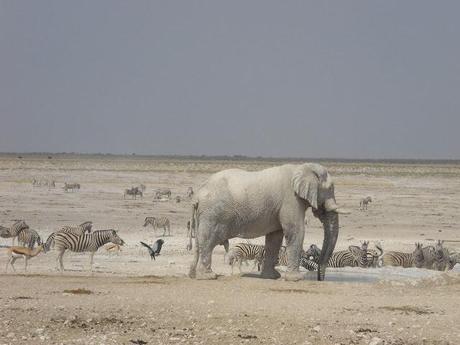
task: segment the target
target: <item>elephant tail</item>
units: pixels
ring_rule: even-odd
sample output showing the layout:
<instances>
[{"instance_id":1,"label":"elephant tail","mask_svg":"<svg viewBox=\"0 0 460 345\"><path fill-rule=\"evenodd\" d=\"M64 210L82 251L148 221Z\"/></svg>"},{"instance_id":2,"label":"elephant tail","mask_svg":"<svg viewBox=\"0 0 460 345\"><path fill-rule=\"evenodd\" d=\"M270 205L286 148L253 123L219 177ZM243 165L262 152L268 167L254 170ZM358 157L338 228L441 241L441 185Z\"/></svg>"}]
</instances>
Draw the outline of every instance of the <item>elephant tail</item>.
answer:
<instances>
[{"instance_id":1,"label":"elephant tail","mask_svg":"<svg viewBox=\"0 0 460 345\"><path fill-rule=\"evenodd\" d=\"M195 278L196 274L196 267L198 262L199 256L199 245L198 241L199 235L198 237L199 226L198 209L199 203L197 202L192 205L192 216L190 222L189 240L189 244L187 245L187 249L190 250L192 249L192 230L194 227L195 231L195 244L194 257L192 263L190 267L189 276L191 278Z\"/></svg>"}]
</instances>

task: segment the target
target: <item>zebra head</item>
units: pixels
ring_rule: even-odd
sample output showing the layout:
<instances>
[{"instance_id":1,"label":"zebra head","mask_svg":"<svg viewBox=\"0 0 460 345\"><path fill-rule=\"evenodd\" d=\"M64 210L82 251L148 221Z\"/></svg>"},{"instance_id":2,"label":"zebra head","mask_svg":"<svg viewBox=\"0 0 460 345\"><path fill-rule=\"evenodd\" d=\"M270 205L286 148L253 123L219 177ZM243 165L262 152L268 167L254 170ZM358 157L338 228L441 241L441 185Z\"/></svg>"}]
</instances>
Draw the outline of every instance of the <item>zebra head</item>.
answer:
<instances>
[{"instance_id":1,"label":"zebra head","mask_svg":"<svg viewBox=\"0 0 460 345\"><path fill-rule=\"evenodd\" d=\"M422 268L424 263L424 260L423 247L422 243L415 243L415 248L413 254L412 253L414 260L415 266L418 268Z\"/></svg>"},{"instance_id":2,"label":"zebra head","mask_svg":"<svg viewBox=\"0 0 460 345\"><path fill-rule=\"evenodd\" d=\"M92 223L91 221L87 221L79 225L83 230L83 235L86 232L91 233L92 227Z\"/></svg>"},{"instance_id":3,"label":"zebra head","mask_svg":"<svg viewBox=\"0 0 460 345\"><path fill-rule=\"evenodd\" d=\"M144 223L143 227L144 226L145 227L150 224L153 224L154 223L156 218L154 217L146 217Z\"/></svg>"},{"instance_id":4,"label":"zebra head","mask_svg":"<svg viewBox=\"0 0 460 345\"><path fill-rule=\"evenodd\" d=\"M113 230L111 230L109 234L109 242L119 245L124 245L125 242L118 236L117 231Z\"/></svg>"},{"instance_id":5,"label":"zebra head","mask_svg":"<svg viewBox=\"0 0 460 345\"><path fill-rule=\"evenodd\" d=\"M309 248L305 253L305 257L313 261L317 262L321 253L321 249L315 244L312 244Z\"/></svg>"},{"instance_id":6,"label":"zebra head","mask_svg":"<svg viewBox=\"0 0 460 345\"><path fill-rule=\"evenodd\" d=\"M368 249L369 241L364 241L362 242L361 243L361 249L365 251L369 250Z\"/></svg>"}]
</instances>

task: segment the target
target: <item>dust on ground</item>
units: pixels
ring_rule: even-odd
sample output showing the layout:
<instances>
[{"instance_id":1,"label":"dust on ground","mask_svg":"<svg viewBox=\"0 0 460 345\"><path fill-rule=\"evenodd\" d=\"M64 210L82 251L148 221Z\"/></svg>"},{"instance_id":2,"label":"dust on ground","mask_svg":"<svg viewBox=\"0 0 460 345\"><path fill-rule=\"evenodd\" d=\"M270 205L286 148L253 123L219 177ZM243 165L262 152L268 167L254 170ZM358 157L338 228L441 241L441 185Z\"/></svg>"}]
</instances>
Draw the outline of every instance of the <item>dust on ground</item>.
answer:
<instances>
[{"instance_id":1,"label":"dust on ground","mask_svg":"<svg viewBox=\"0 0 460 345\"><path fill-rule=\"evenodd\" d=\"M231 269L224 263L222 246L215 249L213 267L220 276L217 281L195 281L185 277L192 255L186 251L185 225L190 216L190 202L185 196L187 186L197 187L213 172L233 166L253 170L279 164L281 162L156 159L141 157L81 156L77 155L47 156L27 155L20 159L10 155L0 156L0 225L8 226L16 219L24 219L44 237L64 225L74 225L90 219L97 229L116 228L127 244L120 253L107 253L102 247L95 256L94 274L88 272L89 254L66 253L64 260L66 271L62 276L55 271L56 253L50 252L30 260L28 275L23 274L21 260L16 263L17 274L2 274L0 286L0 344L170 344L185 343L190 344L455 344L460 343L459 316L460 275L457 271L445 273L414 269L328 270L329 281L317 283L311 275L301 282L271 281L231 274ZM335 179L337 202L353 212L342 218L337 250L363 240L380 241L386 250L412 251L415 241L430 243L438 238L448 240L448 247L459 250L460 166L455 164L415 164L324 162ZM162 232L143 227L144 217L166 215L171 221L171 237L162 237ZM322 244L321 224L308 213L305 247L311 243ZM173 194L182 196L182 202L153 202L153 188L170 187ZM166 241L161 254L153 262L139 241L150 243L161 237ZM123 190L141 182L148 187L143 199L123 199ZM32 187L32 178L48 178L57 180L57 188ZM369 194L373 199L367 212L358 211L359 200ZM63 192L63 182L77 182L81 184L80 192ZM5 250L0 249L0 264L6 264ZM252 266L242 266L244 271L251 271ZM263 239L254 239L253 243L262 243ZM9 240L2 240L1 244L10 244Z\"/></svg>"}]
</instances>

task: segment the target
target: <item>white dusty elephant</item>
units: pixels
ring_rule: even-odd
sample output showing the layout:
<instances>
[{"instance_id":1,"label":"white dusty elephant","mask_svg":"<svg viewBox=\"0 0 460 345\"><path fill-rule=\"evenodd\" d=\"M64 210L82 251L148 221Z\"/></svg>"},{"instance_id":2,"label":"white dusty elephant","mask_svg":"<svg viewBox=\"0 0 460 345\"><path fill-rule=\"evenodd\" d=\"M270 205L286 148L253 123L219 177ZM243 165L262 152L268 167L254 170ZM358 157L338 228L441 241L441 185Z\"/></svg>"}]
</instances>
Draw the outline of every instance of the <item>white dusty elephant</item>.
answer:
<instances>
[{"instance_id":1,"label":"white dusty elephant","mask_svg":"<svg viewBox=\"0 0 460 345\"><path fill-rule=\"evenodd\" d=\"M211 268L212 251L217 244L228 244L228 240L235 237L246 238L254 238L265 235L265 244L266 254L261 274L263 278L277 279L281 276L274 268L284 235L286 241L288 260L286 280L298 280L303 277L298 270L304 237L304 220L306 208L312 207L314 215L322 222L324 229L324 240L319 261L318 280L323 280L328 260L334 249L338 235L340 210L335 201L333 182L327 170L319 164L307 163L300 165L289 164L254 172L249 172L238 169L225 170L212 175L200 188L193 203L192 223L196 230L194 258L188 276L199 279L215 279L216 275ZM190 236L188 247L192 248L192 240Z\"/></svg>"}]
</instances>

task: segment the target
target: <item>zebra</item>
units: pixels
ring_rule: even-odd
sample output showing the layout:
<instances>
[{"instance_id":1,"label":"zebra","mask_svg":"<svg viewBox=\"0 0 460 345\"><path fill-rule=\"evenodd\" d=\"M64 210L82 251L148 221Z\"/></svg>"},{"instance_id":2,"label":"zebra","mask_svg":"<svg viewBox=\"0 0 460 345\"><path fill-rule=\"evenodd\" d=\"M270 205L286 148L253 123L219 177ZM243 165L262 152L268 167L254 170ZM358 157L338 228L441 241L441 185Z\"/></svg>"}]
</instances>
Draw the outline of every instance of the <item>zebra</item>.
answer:
<instances>
[{"instance_id":1,"label":"zebra","mask_svg":"<svg viewBox=\"0 0 460 345\"><path fill-rule=\"evenodd\" d=\"M42 239L41 238L37 231L29 228L25 228L18 233L18 242L22 244L23 246L27 246L29 249L33 249L36 243L38 246L43 245Z\"/></svg>"},{"instance_id":2,"label":"zebra","mask_svg":"<svg viewBox=\"0 0 460 345\"><path fill-rule=\"evenodd\" d=\"M188 187L187 190L186 194L189 199L191 199L193 197L194 193L194 191L192 187Z\"/></svg>"},{"instance_id":3,"label":"zebra","mask_svg":"<svg viewBox=\"0 0 460 345\"><path fill-rule=\"evenodd\" d=\"M238 243L233 246L229 251L227 256L228 260L228 264L232 266L232 275L233 273L234 265L238 263L239 270L241 274L241 266L244 260L246 262L254 259L253 271L257 265L261 266L265 254L265 250L263 245L259 245L247 243Z\"/></svg>"},{"instance_id":4,"label":"zebra","mask_svg":"<svg viewBox=\"0 0 460 345\"><path fill-rule=\"evenodd\" d=\"M24 220L17 220L10 228L8 232L9 232L9 237L13 238L12 239L12 245L14 245L15 239L19 234L22 230L26 229L30 228L29 227L25 222Z\"/></svg>"},{"instance_id":5,"label":"zebra","mask_svg":"<svg viewBox=\"0 0 460 345\"><path fill-rule=\"evenodd\" d=\"M357 246L349 246L348 250L333 252L327 263L327 267L337 268L348 267L346 266L366 268L368 264L366 251ZM303 262L303 267L308 269L312 267L307 261L311 261L318 265L321 251L317 246L313 244L302 256L304 260L301 259L301 265ZM304 266L308 263L308 267Z\"/></svg>"},{"instance_id":6,"label":"zebra","mask_svg":"<svg viewBox=\"0 0 460 345\"><path fill-rule=\"evenodd\" d=\"M382 257L384 253L382 247L379 243L375 243L375 246L377 250L373 249L367 249L366 253L367 259L368 267L372 267L374 268L383 266L382 265Z\"/></svg>"},{"instance_id":7,"label":"zebra","mask_svg":"<svg viewBox=\"0 0 460 345\"><path fill-rule=\"evenodd\" d=\"M433 269L436 259L436 249L434 246L431 245L423 247L422 252L423 250L423 264L420 268Z\"/></svg>"},{"instance_id":8,"label":"zebra","mask_svg":"<svg viewBox=\"0 0 460 345\"><path fill-rule=\"evenodd\" d=\"M155 194L154 199L156 200L163 199L165 196L168 201L171 197L171 190L168 188L160 188L156 190L155 189Z\"/></svg>"},{"instance_id":9,"label":"zebra","mask_svg":"<svg viewBox=\"0 0 460 345\"><path fill-rule=\"evenodd\" d=\"M76 183L65 183L64 187L63 188L65 192L68 192L70 190L73 192L80 189L80 184Z\"/></svg>"},{"instance_id":10,"label":"zebra","mask_svg":"<svg viewBox=\"0 0 460 345\"><path fill-rule=\"evenodd\" d=\"M302 256L300 261L300 265L309 271L317 271L318 269L318 264L314 261L304 256Z\"/></svg>"},{"instance_id":11,"label":"zebra","mask_svg":"<svg viewBox=\"0 0 460 345\"><path fill-rule=\"evenodd\" d=\"M133 199L137 199L135 198L139 195L142 199L143 195L143 192L137 187L133 187L130 189L125 189L123 197L125 200L126 196L127 195L131 195Z\"/></svg>"},{"instance_id":12,"label":"zebra","mask_svg":"<svg viewBox=\"0 0 460 345\"><path fill-rule=\"evenodd\" d=\"M372 198L370 196L366 196L368 197L362 199L360 202L360 210L367 210L368 206L369 205L367 204L372 202Z\"/></svg>"},{"instance_id":13,"label":"zebra","mask_svg":"<svg viewBox=\"0 0 460 345\"><path fill-rule=\"evenodd\" d=\"M413 253L409 253L396 251L389 251L384 254L382 259L384 266L400 266L404 268L417 267L422 267L424 259L423 254L422 245L416 242L416 247ZM417 261L415 260L417 257Z\"/></svg>"},{"instance_id":14,"label":"zebra","mask_svg":"<svg viewBox=\"0 0 460 345\"><path fill-rule=\"evenodd\" d=\"M444 241L438 240L435 246L435 260L433 266L434 269L440 271L445 271L450 269L451 263L451 257L447 249L443 247L443 245Z\"/></svg>"},{"instance_id":15,"label":"zebra","mask_svg":"<svg viewBox=\"0 0 460 345\"><path fill-rule=\"evenodd\" d=\"M176 196L175 199L176 203L180 203L181 201L181 197L180 196Z\"/></svg>"},{"instance_id":16,"label":"zebra","mask_svg":"<svg viewBox=\"0 0 460 345\"><path fill-rule=\"evenodd\" d=\"M0 226L0 237L3 238L11 238L10 231L9 233L9 228L2 226Z\"/></svg>"},{"instance_id":17,"label":"zebra","mask_svg":"<svg viewBox=\"0 0 460 345\"><path fill-rule=\"evenodd\" d=\"M63 256L66 250L69 250L75 252L90 252L90 269L92 272L93 266L93 258L95 253L100 247L109 242L120 245L124 245L124 241L119 237L116 231L112 229L106 230L98 230L88 234L84 234L80 236L71 233L61 232L57 232L54 239L56 248L58 252L57 261L59 264L59 269L61 273L64 271Z\"/></svg>"},{"instance_id":18,"label":"zebra","mask_svg":"<svg viewBox=\"0 0 460 345\"><path fill-rule=\"evenodd\" d=\"M156 232L157 228L163 228L164 231L162 236L165 236L167 230L168 232L168 236L171 236L170 231L170 222L168 218L164 216L160 216L162 217L146 217L144 221L144 225L143 226L145 227L150 224Z\"/></svg>"},{"instance_id":19,"label":"zebra","mask_svg":"<svg viewBox=\"0 0 460 345\"><path fill-rule=\"evenodd\" d=\"M86 233L91 233L92 227L92 222L90 221L86 221L77 226L65 226L60 229L57 231L50 234L45 243L44 247L44 251L47 252L50 250L54 243L54 241L56 234L61 232L64 233L69 233L78 236L80 236Z\"/></svg>"},{"instance_id":20,"label":"zebra","mask_svg":"<svg viewBox=\"0 0 460 345\"><path fill-rule=\"evenodd\" d=\"M357 267L366 268L368 265L367 260L366 251L363 251L360 247L356 248L351 245L347 250L337 251L332 254L328 261L328 267L338 268L350 266L353 267Z\"/></svg>"}]
</instances>

